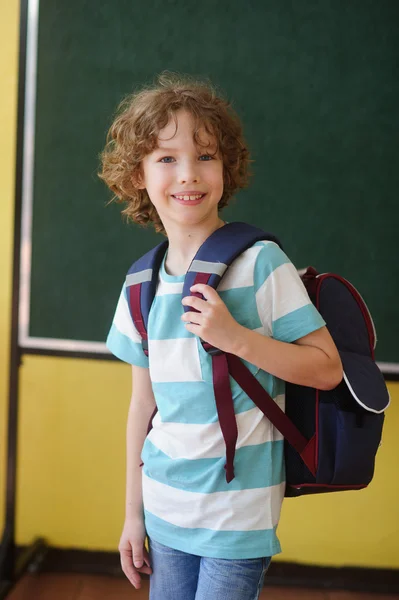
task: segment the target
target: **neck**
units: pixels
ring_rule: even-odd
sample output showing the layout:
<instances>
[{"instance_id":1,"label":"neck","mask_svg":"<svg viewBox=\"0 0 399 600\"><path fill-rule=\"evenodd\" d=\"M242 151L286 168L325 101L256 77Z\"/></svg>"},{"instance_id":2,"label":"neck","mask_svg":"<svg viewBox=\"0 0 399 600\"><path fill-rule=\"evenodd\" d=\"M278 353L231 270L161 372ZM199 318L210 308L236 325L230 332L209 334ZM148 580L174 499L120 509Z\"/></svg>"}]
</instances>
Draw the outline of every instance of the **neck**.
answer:
<instances>
[{"instance_id":1,"label":"neck","mask_svg":"<svg viewBox=\"0 0 399 600\"><path fill-rule=\"evenodd\" d=\"M177 276L185 274L195 255L200 247L211 234L225 224L217 215L213 222L208 222L201 224L197 224L193 227L188 226L182 231L180 227L175 230L169 228L166 232L168 236L169 245L165 264L165 268L168 274Z\"/></svg>"}]
</instances>

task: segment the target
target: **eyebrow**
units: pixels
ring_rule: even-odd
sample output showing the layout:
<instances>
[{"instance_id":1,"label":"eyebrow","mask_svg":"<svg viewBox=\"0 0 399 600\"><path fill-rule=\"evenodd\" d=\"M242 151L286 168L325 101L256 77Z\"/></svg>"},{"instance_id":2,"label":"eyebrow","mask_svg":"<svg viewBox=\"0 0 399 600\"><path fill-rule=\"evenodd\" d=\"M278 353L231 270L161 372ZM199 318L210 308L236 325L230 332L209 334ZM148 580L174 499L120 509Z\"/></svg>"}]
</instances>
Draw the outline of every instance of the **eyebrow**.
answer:
<instances>
[{"instance_id":1,"label":"eyebrow","mask_svg":"<svg viewBox=\"0 0 399 600\"><path fill-rule=\"evenodd\" d=\"M169 152L176 152L180 150L178 148L174 148L162 147L159 146L155 148L154 151ZM207 150L212 152L216 152L217 148L215 144L214 144L210 146L203 146L204 150Z\"/></svg>"}]
</instances>

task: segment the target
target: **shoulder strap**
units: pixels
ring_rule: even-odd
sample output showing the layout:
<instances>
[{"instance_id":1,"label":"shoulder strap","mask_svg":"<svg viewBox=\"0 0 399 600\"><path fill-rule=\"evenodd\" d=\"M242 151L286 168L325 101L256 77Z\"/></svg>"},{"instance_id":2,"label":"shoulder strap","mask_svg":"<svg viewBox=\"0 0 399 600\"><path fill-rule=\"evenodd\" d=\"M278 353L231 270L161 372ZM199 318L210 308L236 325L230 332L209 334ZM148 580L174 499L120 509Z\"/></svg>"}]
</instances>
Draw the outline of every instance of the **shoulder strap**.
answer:
<instances>
[{"instance_id":1,"label":"shoulder strap","mask_svg":"<svg viewBox=\"0 0 399 600\"><path fill-rule=\"evenodd\" d=\"M266 240L275 242L282 248L280 241L273 235L247 223L241 222L233 222L225 225L217 230L202 244L194 258L187 272L184 283L183 290L183 297L191 295L190 288L195 283L199 283L198 275L202 275L201 280L215 289L216 289L227 269L236 258L255 243L262 240ZM184 310L192 310L187 305Z\"/></svg>"},{"instance_id":2,"label":"shoulder strap","mask_svg":"<svg viewBox=\"0 0 399 600\"><path fill-rule=\"evenodd\" d=\"M186 274L183 289L182 297L193 295L190 291L190 287L196 283L206 283L216 289L227 269L238 256L257 241L264 240L272 241L282 247L280 242L275 236L249 224L241 222L228 223L211 234L198 250ZM160 265L168 247L168 241L164 241L133 263L128 272L126 279L127 296L130 313L137 330L142 338L143 350L148 357L148 340L147 333L148 317L155 295ZM184 306L185 311L190 310L189 306Z\"/></svg>"},{"instance_id":3,"label":"shoulder strap","mask_svg":"<svg viewBox=\"0 0 399 600\"><path fill-rule=\"evenodd\" d=\"M127 300L131 316L138 332L141 335L143 351L148 357L148 338L147 334L148 318L149 312L155 295L159 269L168 246L168 240L158 245L140 258L131 266L127 274L126 279Z\"/></svg>"}]
</instances>

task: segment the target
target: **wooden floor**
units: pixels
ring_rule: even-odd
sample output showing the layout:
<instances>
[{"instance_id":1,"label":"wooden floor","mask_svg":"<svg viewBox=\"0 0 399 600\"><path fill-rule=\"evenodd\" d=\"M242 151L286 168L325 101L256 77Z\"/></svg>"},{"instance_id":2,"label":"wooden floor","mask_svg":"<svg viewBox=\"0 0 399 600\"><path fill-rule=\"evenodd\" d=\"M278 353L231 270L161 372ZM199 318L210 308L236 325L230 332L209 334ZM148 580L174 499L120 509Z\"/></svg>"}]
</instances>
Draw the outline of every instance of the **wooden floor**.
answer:
<instances>
[{"instance_id":1,"label":"wooden floor","mask_svg":"<svg viewBox=\"0 0 399 600\"><path fill-rule=\"evenodd\" d=\"M149 594L149 581L143 579L141 589L136 590L127 579L105 576L43 573L45 574L27 574L23 578L9 594L6 600L133 600L148 600ZM274 587L266 587L261 591L260 600L395 600L399 600L399 595L387 595L340 591L301 589Z\"/></svg>"}]
</instances>

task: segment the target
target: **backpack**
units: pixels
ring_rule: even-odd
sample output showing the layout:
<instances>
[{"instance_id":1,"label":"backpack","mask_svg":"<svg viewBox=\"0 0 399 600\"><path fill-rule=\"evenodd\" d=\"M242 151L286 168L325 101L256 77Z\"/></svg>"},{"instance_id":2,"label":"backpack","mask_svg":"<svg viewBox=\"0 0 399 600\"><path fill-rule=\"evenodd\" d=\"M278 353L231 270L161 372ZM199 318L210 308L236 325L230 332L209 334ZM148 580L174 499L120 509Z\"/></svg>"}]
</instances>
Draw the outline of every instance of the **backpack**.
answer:
<instances>
[{"instance_id":1,"label":"backpack","mask_svg":"<svg viewBox=\"0 0 399 600\"><path fill-rule=\"evenodd\" d=\"M343 366L344 378L335 389L327 391L286 383L286 412L281 409L237 356L223 352L201 340L204 349L211 355L216 406L220 425L226 447L226 480L228 484L234 477L234 454L238 434L229 380L229 374L263 413L283 435L286 476L286 496L359 489L367 487L373 477L375 458L381 439L385 411L390 400L383 376L374 360L376 337L373 321L365 303L355 288L344 278L331 273L319 274L311 266L301 276L310 298L322 316L339 352ZM227 269L238 256L257 241L266 240L275 242L282 248L280 241L273 235L246 223L233 222L225 225L210 235L198 250L185 276L182 298L191 294L190 287L196 283L204 283L216 289ZM142 341L143 352L148 356L147 324L149 312L155 295L159 269L169 244L165 240L132 264L126 278L127 299L131 316ZM156 408L149 422L147 433L151 430ZM185 312L193 308L184 305Z\"/></svg>"}]
</instances>

